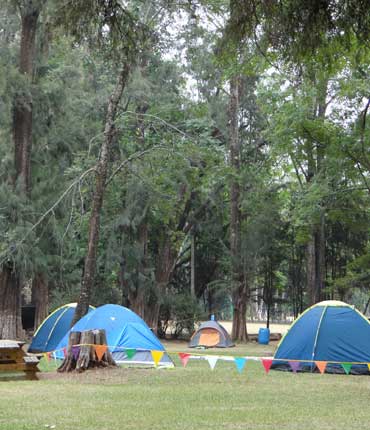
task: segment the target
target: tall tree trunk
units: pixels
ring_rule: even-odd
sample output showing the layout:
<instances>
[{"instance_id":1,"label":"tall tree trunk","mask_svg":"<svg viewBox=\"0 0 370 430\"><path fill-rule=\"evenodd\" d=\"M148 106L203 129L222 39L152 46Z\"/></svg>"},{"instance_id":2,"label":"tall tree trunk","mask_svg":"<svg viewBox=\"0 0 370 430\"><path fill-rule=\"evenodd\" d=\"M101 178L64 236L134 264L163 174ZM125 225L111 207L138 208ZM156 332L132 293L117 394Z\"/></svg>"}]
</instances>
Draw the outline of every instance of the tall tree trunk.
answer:
<instances>
[{"instance_id":1,"label":"tall tree trunk","mask_svg":"<svg viewBox=\"0 0 370 430\"><path fill-rule=\"evenodd\" d=\"M307 288L309 305L313 305L321 300L325 284L326 274L325 260L326 248L325 223L325 211L324 202L321 202L319 221L311 226L311 236L307 246L306 260L307 262ZM316 181L323 181L325 178L325 142L320 142L316 144L316 158L314 155L314 145L310 137L310 141L307 146L308 160L308 182L311 182L315 176ZM314 118L324 120L326 109L326 98L328 81L324 79L317 83L318 96L315 102L314 113Z\"/></svg>"},{"instance_id":2,"label":"tall tree trunk","mask_svg":"<svg viewBox=\"0 0 370 430\"><path fill-rule=\"evenodd\" d=\"M160 245L158 252L156 264L155 278L157 289L157 297L155 301L146 305L145 317L145 321L154 332L157 333L158 324L160 307L161 302L160 301L162 296L166 294L166 289L171 279L177 254L174 250L172 244L171 239L166 233Z\"/></svg>"},{"instance_id":3,"label":"tall tree trunk","mask_svg":"<svg viewBox=\"0 0 370 430\"><path fill-rule=\"evenodd\" d=\"M15 96L13 104L13 120L14 162L15 170L14 185L18 187L19 192L26 197L30 197L31 189L31 166L32 128L32 99L31 88L34 66L37 23L43 0L27 0L19 3L21 15L21 28L19 70L27 87ZM0 276L0 337L13 339L20 338L23 334L21 316L21 282L17 267L9 267L6 262L1 269Z\"/></svg>"},{"instance_id":4,"label":"tall tree trunk","mask_svg":"<svg viewBox=\"0 0 370 430\"><path fill-rule=\"evenodd\" d=\"M42 273L38 273L34 278L32 282L32 302L35 307L35 312L34 327L37 328L44 320L48 314L49 302L48 297L49 299L49 292L48 283L45 277Z\"/></svg>"},{"instance_id":5,"label":"tall tree trunk","mask_svg":"<svg viewBox=\"0 0 370 430\"><path fill-rule=\"evenodd\" d=\"M229 118L229 125L230 129L229 138L230 166L232 167L234 177L231 184L230 193L231 214L230 219L230 241L231 269L233 312L232 339L238 341L247 341L248 339L246 324L247 290L247 283L244 278L241 257L241 222L239 177L240 169L240 147L238 118L239 104L239 76L236 75L231 78L230 85Z\"/></svg>"},{"instance_id":6,"label":"tall tree trunk","mask_svg":"<svg viewBox=\"0 0 370 430\"><path fill-rule=\"evenodd\" d=\"M18 275L14 272L10 266L4 266L0 274L0 339L22 339L24 335L22 327L21 312L21 303L20 284Z\"/></svg>"},{"instance_id":7,"label":"tall tree trunk","mask_svg":"<svg viewBox=\"0 0 370 430\"><path fill-rule=\"evenodd\" d=\"M195 261L196 243L195 234L194 230L192 230L191 235L191 279L190 292L192 297L195 298Z\"/></svg>"},{"instance_id":8,"label":"tall tree trunk","mask_svg":"<svg viewBox=\"0 0 370 430\"><path fill-rule=\"evenodd\" d=\"M36 35L37 23L40 11L35 4L33 7L25 8L21 17L22 26L21 31L20 58L19 71L25 78L28 84L28 88L17 94L14 101L13 114L13 130L15 153L14 162L15 160L15 183L19 183L21 191L29 197L31 190L31 177L30 164L32 141L32 103L31 86L34 68Z\"/></svg>"},{"instance_id":9,"label":"tall tree trunk","mask_svg":"<svg viewBox=\"0 0 370 430\"><path fill-rule=\"evenodd\" d=\"M145 272L147 260L148 231L148 226L145 221L138 227L138 243L140 244L141 252L141 261L138 263L136 284L134 288L127 285L127 293L129 308L145 320L146 306L145 288L140 281L140 274L143 274L145 277Z\"/></svg>"},{"instance_id":10,"label":"tall tree trunk","mask_svg":"<svg viewBox=\"0 0 370 430\"><path fill-rule=\"evenodd\" d=\"M129 65L124 65L119 75L114 91L110 97L108 104L106 118L104 133L104 138L96 168L95 179L95 188L93 194L91 215L89 225L89 233L87 254L85 260L84 271L80 294L73 319L72 326L83 316L87 313L90 302L91 291L93 286L96 272L96 266L97 248L99 240L100 226L100 215L103 203L104 196L109 165L110 154L115 134L115 120L120 100L128 79L129 73Z\"/></svg>"}]
</instances>

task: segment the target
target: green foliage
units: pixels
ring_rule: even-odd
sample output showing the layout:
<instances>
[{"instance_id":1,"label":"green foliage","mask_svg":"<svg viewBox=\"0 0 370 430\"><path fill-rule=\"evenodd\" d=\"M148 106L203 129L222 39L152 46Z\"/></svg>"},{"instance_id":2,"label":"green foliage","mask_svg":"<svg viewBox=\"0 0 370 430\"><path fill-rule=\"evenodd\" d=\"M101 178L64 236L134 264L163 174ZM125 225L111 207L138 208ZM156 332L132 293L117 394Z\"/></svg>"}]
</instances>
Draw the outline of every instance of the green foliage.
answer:
<instances>
[{"instance_id":1,"label":"green foliage","mask_svg":"<svg viewBox=\"0 0 370 430\"><path fill-rule=\"evenodd\" d=\"M167 294L164 299L161 305L159 319L160 319L159 334L160 336L165 337L166 333L170 335L172 338L177 339L181 337L189 338L194 331L195 327L195 323L199 320L200 314L199 306L196 300L191 297L189 293L182 293L176 294Z\"/></svg>"}]
</instances>

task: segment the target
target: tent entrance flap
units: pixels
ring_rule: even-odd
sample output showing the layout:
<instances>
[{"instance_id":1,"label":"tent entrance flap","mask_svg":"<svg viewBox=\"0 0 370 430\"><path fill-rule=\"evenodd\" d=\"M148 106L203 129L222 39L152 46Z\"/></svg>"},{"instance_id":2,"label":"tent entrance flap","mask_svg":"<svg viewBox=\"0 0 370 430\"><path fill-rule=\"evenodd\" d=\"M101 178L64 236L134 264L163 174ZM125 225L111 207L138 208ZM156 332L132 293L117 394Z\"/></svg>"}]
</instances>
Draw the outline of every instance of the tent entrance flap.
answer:
<instances>
[{"instance_id":1,"label":"tent entrance flap","mask_svg":"<svg viewBox=\"0 0 370 430\"><path fill-rule=\"evenodd\" d=\"M217 345L220 341L220 337L219 333L215 330L211 329L202 329L199 341L199 345L204 346L209 346L209 347Z\"/></svg>"}]
</instances>

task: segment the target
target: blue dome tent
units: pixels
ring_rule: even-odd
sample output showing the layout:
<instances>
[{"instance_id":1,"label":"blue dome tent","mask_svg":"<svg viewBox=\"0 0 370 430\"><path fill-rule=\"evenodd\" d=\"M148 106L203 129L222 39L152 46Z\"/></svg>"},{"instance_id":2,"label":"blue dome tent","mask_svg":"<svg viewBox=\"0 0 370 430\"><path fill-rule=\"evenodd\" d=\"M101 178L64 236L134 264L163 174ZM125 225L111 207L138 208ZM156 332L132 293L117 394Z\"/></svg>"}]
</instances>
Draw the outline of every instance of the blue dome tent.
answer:
<instances>
[{"instance_id":1,"label":"blue dome tent","mask_svg":"<svg viewBox=\"0 0 370 430\"><path fill-rule=\"evenodd\" d=\"M341 363L351 363L351 374L369 374L369 369L367 365L370 361L370 323L367 318L352 306L340 301L324 301L314 305L306 310L301 316L294 321L286 335L282 339L275 354L272 368L285 370L289 369L288 360L300 360L300 369L304 371L315 371L315 361L323 361L328 362L326 372L339 373L344 373Z\"/></svg>"},{"instance_id":2,"label":"blue dome tent","mask_svg":"<svg viewBox=\"0 0 370 430\"><path fill-rule=\"evenodd\" d=\"M70 328L77 303L69 303L58 308L49 315L40 325L34 335L30 346L27 352L37 353L54 351L60 341ZM95 308L90 305L89 312Z\"/></svg>"},{"instance_id":3,"label":"blue dome tent","mask_svg":"<svg viewBox=\"0 0 370 430\"><path fill-rule=\"evenodd\" d=\"M67 347L70 332L91 330L98 329L104 329L106 333L108 345L114 359L117 363L144 364L154 365L154 363L151 351L163 351L164 353L160 361L159 365L172 367L173 363L165 351L166 350L144 321L135 313L129 309L119 305L109 304L102 306L87 314L76 323L65 335L55 349L59 351L55 354L59 358L63 358L62 349ZM133 358L128 358L125 349L135 349L136 353Z\"/></svg>"}]
</instances>

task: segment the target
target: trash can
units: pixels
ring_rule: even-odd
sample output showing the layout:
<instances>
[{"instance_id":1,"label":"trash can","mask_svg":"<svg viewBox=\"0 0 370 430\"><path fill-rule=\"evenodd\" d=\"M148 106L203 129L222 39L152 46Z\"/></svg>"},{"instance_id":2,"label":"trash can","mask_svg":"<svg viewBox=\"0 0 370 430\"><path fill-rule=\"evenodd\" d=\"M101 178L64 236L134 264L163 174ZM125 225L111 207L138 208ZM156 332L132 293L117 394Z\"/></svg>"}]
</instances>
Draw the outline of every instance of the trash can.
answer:
<instances>
[{"instance_id":1,"label":"trash can","mask_svg":"<svg viewBox=\"0 0 370 430\"><path fill-rule=\"evenodd\" d=\"M259 329L258 338L258 343L261 344L265 344L265 345L269 344L270 336L270 332L269 328L261 328Z\"/></svg>"}]
</instances>

